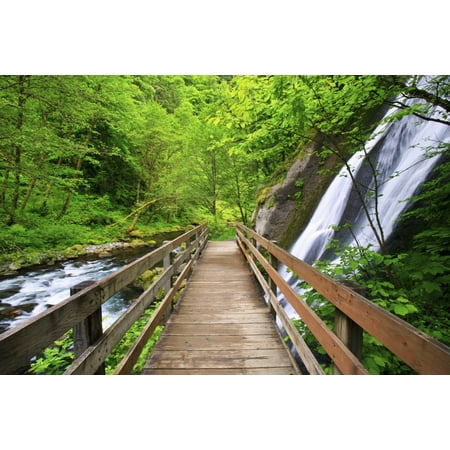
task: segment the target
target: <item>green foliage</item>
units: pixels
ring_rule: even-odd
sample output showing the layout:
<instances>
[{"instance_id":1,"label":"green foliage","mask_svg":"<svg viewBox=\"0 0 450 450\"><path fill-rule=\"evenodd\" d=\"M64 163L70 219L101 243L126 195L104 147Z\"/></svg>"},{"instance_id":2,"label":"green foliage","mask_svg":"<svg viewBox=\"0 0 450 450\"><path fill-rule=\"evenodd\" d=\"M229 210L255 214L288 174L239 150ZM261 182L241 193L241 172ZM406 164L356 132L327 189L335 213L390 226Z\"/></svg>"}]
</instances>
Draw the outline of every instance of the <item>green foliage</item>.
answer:
<instances>
[{"instance_id":1,"label":"green foliage","mask_svg":"<svg viewBox=\"0 0 450 450\"><path fill-rule=\"evenodd\" d=\"M9 253L13 251L25 250L29 251L56 248L61 249L72 245L78 242L80 232L85 229L74 224L65 225L48 222L44 222L45 226L38 228L32 226L28 229L20 225L15 225L6 229L0 238L0 246Z\"/></svg>"},{"instance_id":2,"label":"green foliage","mask_svg":"<svg viewBox=\"0 0 450 450\"><path fill-rule=\"evenodd\" d=\"M116 367L120 362L138 337L157 307L159 306L159 302L158 302L151 305L133 325L115 347L105 360L105 374L113 374ZM142 370L154 346L158 340L161 333L164 328L163 326L158 326L151 337L145 345L143 350L132 370L132 374L139 374Z\"/></svg>"},{"instance_id":3,"label":"green foliage","mask_svg":"<svg viewBox=\"0 0 450 450\"><path fill-rule=\"evenodd\" d=\"M448 269L439 263L424 264L424 261L416 261L406 254L390 255L383 255L366 248L347 247L336 251L339 261L332 265L325 261L316 261L316 267L332 278L342 281L351 281L363 289L365 296L378 305L446 344L450 344L450 335L449 331L450 315L447 309L438 306L438 303L423 299L427 289L431 295L442 295L441 289L444 283L440 280L431 281L429 275L436 276L444 273L448 274ZM373 374L410 374L414 372L374 338L364 332L363 343L363 365ZM334 306L303 281L298 284L302 289L302 296L331 329L334 327ZM301 320L295 320L295 325L308 344L320 354L323 350Z\"/></svg>"},{"instance_id":4,"label":"green foliage","mask_svg":"<svg viewBox=\"0 0 450 450\"><path fill-rule=\"evenodd\" d=\"M64 373L74 361L73 344L73 333L71 329L62 339L58 340L51 346L45 349L43 353L30 366L29 373L34 374L55 375ZM159 304L159 302L148 307L141 316L130 328L112 351L105 361L105 374L112 374L118 364L123 358L143 329ZM164 327L158 326L144 348L132 371L133 374L139 374L142 370L148 357L157 341Z\"/></svg>"},{"instance_id":5,"label":"green foliage","mask_svg":"<svg viewBox=\"0 0 450 450\"><path fill-rule=\"evenodd\" d=\"M235 239L235 229L226 223L214 222L208 224L208 227L210 239L217 241L231 240Z\"/></svg>"},{"instance_id":6,"label":"green foliage","mask_svg":"<svg viewBox=\"0 0 450 450\"><path fill-rule=\"evenodd\" d=\"M66 333L62 339L56 341L52 346L45 349L42 356L39 356L31 365L29 371L32 374L54 375L61 374L71 365L74 360L73 345L73 333L71 329L70 331Z\"/></svg>"}]
</instances>

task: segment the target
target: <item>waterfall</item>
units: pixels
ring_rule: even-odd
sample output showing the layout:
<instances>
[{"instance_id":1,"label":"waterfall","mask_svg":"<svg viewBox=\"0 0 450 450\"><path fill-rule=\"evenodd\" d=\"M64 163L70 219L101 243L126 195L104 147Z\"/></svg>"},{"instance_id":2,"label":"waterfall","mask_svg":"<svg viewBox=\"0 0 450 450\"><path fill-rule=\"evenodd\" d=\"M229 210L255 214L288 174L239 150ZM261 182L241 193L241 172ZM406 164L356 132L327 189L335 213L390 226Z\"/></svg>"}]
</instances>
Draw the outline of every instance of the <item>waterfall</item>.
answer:
<instances>
[{"instance_id":1,"label":"waterfall","mask_svg":"<svg viewBox=\"0 0 450 450\"><path fill-rule=\"evenodd\" d=\"M384 122L374 131L373 136L365 145L365 150L355 154L348 163L357 182L365 192L365 201L371 217L375 217L375 198L369 194L375 183L375 179L364 155L368 154L376 169L378 187L378 214L386 241L392 232L399 217L409 204L408 199L415 195L439 159L439 155L427 158L425 148L436 147L438 142L450 142L450 127L444 124L420 119L414 116L405 116L400 120L392 122ZM372 244L375 251L379 249L375 236L369 225L367 215L364 211L345 165L327 189L308 224L290 249L290 253L310 264L317 260L333 257L333 253L325 248L330 239L336 239L340 246ZM334 230L334 226L340 226L350 223L354 236L347 229ZM289 282L290 276L284 267L279 270ZM386 117L396 110L392 109L387 112Z\"/></svg>"}]
</instances>

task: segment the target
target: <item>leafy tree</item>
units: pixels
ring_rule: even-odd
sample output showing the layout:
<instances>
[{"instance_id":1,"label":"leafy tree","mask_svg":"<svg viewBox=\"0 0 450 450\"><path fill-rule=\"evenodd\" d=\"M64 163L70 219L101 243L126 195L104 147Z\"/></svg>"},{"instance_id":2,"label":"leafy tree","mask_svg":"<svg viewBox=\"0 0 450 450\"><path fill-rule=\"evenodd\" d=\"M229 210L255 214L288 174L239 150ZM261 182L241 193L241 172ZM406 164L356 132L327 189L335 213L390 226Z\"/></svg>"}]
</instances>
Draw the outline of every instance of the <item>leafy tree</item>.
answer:
<instances>
[{"instance_id":1,"label":"leafy tree","mask_svg":"<svg viewBox=\"0 0 450 450\"><path fill-rule=\"evenodd\" d=\"M383 79L384 83L395 87L399 93L398 97L388 103L400 109L400 112L392 118L397 119L406 114L411 114L422 119L433 121L447 125L450 125L450 79L449 75L431 76L416 75L410 77L390 76ZM405 103L409 100L416 100L418 99L422 101L411 104Z\"/></svg>"}]
</instances>

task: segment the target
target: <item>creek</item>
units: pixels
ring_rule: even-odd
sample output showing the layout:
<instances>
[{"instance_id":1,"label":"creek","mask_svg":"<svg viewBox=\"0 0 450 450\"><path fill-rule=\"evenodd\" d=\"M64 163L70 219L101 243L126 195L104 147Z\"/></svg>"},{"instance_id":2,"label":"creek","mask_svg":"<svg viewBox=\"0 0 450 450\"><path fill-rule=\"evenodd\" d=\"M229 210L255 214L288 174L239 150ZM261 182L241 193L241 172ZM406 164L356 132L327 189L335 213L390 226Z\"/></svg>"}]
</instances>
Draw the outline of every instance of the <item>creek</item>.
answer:
<instances>
[{"instance_id":1,"label":"creek","mask_svg":"<svg viewBox=\"0 0 450 450\"><path fill-rule=\"evenodd\" d=\"M151 246L144 246L113 251L107 257L89 256L58 263L51 266L43 266L21 271L18 275L7 276L0 278L0 333L20 324L70 296L70 289L81 282L88 280L99 280L118 270L146 253L157 248L159 244ZM142 292L140 288L130 285L114 295L102 305L103 329L108 328L129 306L134 299ZM168 233L158 236L156 240L160 245L165 240L173 239L182 232Z\"/></svg>"}]
</instances>

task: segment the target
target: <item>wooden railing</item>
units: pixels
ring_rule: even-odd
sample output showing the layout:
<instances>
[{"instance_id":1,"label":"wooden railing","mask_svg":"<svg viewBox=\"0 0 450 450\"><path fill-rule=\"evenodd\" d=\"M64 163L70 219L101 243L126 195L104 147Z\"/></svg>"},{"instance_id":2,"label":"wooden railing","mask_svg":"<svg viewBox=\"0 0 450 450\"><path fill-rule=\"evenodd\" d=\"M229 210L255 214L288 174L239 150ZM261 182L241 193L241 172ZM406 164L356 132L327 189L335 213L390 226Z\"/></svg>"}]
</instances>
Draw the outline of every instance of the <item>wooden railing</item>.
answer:
<instances>
[{"instance_id":1,"label":"wooden railing","mask_svg":"<svg viewBox=\"0 0 450 450\"><path fill-rule=\"evenodd\" d=\"M238 244L266 294L274 315L277 315L288 336L310 374L324 374L318 361L279 303L276 294L277 288L294 309L333 361L337 373L348 374L368 374L361 362L362 330L366 331L419 374L450 374L450 348L431 337L394 315L378 306L347 286L330 278L287 252L242 224L235 223ZM334 332L325 324L315 312L283 278L276 269L281 262L301 280L306 282L335 306L337 315ZM268 256L262 256L261 248L265 249ZM264 269L265 275L259 270L257 262Z\"/></svg>"},{"instance_id":2,"label":"wooden railing","mask_svg":"<svg viewBox=\"0 0 450 450\"><path fill-rule=\"evenodd\" d=\"M157 326L165 322L172 309L172 302L183 281L191 271L193 264L199 256L207 241L207 225L200 225L158 248L112 274L98 281L91 282L65 300L22 324L0 335L0 374L13 374L28 366L31 358L38 354L69 330L74 329L74 337L75 361L64 374L104 374L104 361L124 335L140 316L155 300L160 290L164 288L165 296L136 341L115 370L116 375L130 373L144 346ZM163 261L163 272L104 333L102 330L101 305L113 295L131 283L144 272Z\"/></svg>"}]
</instances>

